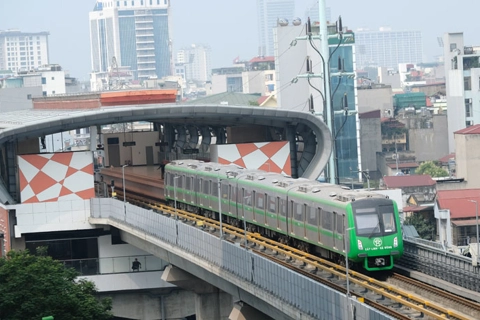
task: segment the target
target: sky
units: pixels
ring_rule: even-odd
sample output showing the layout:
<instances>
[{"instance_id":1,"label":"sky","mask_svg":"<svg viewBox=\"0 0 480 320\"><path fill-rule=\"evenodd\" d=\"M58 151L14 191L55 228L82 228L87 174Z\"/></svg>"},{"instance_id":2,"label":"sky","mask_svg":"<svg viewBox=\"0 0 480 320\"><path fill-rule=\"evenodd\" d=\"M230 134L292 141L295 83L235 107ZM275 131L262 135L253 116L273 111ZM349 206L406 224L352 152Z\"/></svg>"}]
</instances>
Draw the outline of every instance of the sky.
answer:
<instances>
[{"instance_id":1,"label":"sky","mask_svg":"<svg viewBox=\"0 0 480 320\"><path fill-rule=\"evenodd\" d=\"M422 30L425 62L434 61L434 56L443 54L436 39L447 32L464 32L466 45L480 45L480 38L475 31L478 24L478 12L480 12L480 1L476 0L449 1L445 0L404 0L400 1L378 0L327 0L327 6L331 8L332 20L342 16L343 25L353 30L360 28L369 28L375 30L385 25L395 30ZM230 66L236 57L247 60L257 55L258 51L256 0L171 0L171 6L174 50L196 43L208 44L212 49L212 67ZM91 67L90 52L88 13L93 9L96 0L0 0L0 30L16 28L24 32L49 31L49 62L59 64L73 76L83 80L88 80ZM316 0L295 0L296 16L303 17L307 8L312 6Z\"/></svg>"}]
</instances>

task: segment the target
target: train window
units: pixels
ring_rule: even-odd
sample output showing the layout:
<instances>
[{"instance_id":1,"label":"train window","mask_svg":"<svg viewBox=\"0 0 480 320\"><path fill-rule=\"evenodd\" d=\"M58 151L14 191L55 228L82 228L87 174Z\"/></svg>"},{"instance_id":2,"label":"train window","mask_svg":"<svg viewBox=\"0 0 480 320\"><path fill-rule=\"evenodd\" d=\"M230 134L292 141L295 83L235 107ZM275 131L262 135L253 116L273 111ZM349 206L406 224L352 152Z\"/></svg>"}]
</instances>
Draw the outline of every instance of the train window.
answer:
<instances>
[{"instance_id":1,"label":"train window","mask_svg":"<svg viewBox=\"0 0 480 320\"><path fill-rule=\"evenodd\" d=\"M286 217L287 213L287 204L285 200L283 199L281 199L280 202L280 215L284 217Z\"/></svg>"},{"instance_id":2,"label":"train window","mask_svg":"<svg viewBox=\"0 0 480 320\"><path fill-rule=\"evenodd\" d=\"M230 190L230 200L234 201L235 203L236 201L237 188L234 186L232 186Z\"/></svg>"},{"instance_id":3,"label":"train window","mask_svg":"<svg viewBox=\"0 0 480 320\"><path fill-rule=\"evenodd\" d=\"M221 185L221 197L224 199L228 199L228 195L229 185L225 184Z\"/></svg>"},{"instance_id":4,"label":"train window","mask_svg":"<svg viewBox=\"0 0 480 320\"><path fill-rule=\"evenodd\" d=\"M355 219L357 230L357 235L367 235L372 236L376 233L380 232L380 223L379 218L377 212L375 208L359 208L355 210Z\"/></svg>"},{"instance_id":5,"label":"train window","mask_svg":"<svg viewBox=\"0 0 480 320\"><path fill-rule=\"evenodd\" d=\"M317 213L315 209L311 207L307 207L306 210L307 210L306 212L308 224L315 226L319 225L318 224Z\"/></svg>"},{"instance_id":6,"label":"train window","mask_svg":"<svg viewBox=\"0 0 480 320\"><path fill-rule=\"evenodd\" d=\"M301 204L297 203L295 204L294 205L294 219L298 221L304 221L303 214L303 207L305 207Z\"/></svg>"},{"instance_id":7,"label":"train window","mask_svg":"<svg viewBox=\"0 0 480 320\"><path fill-rule=\"evenodd\" d=\"M258 193L256 193L256 208L264 210L262 209L266 208L264 206L264 194Z\"/></svg>"},{"instance_id":8,"label":"train window","mask_svg":"<svg viewBox=\"0 0 480 320\"><path fill-rule=\"evenodd\" d=\"M272 213L276 213L276 198L271 196L268 196L268 211Z\"/></svg>"},{"instance_id":9,"label":"train window","mask_svg":"<svg viewBox=\"0 0 480 320\"><path fill-rule=\"evenodd\" d=\"M244 204L250 206L252 205L252 198L251 200L252 195L251 191L245 190L244 191Z\"/></svg>"},{"instance_id":10,"label":"train window","mask_svg":"<svg viewBox=\"0 0 480 320\"><path fill-rule=\"evenodd\" d=\"M327 211L323 211L323 215L322 226L324 229L331 230L333 231L333 216L332 212Z\"/></svg>"},{"instance_id":11,"label":"train window","mask_svg":"<svg viewBox=\"0 0 480 320\"><path fill-rule=\"evenodd\" d=\"M379 206L379 212L381 215L383 220L384 230L386 232L396 232L395 220L394 215L394 210L393 205L389 205L385 206Z\"/></svg>"},{"instance_id":12,"label":"train window","mask_svg":"<svg viewBox=\"0 0 480 320\"><path fill-rule=\"evenodd\" d=\"M209 181L207 180L203 180L202 183L203 183L202 188L202 192L205 194L210 194L209 189Z\"/></svg>"},{"instance_id":13,"label":"train window","mask_svg":"<svg viewBox=\"0 0 480 320\"><path fill-rule=\"evenodd\" d=\"M183 186L183 184L184 176L179 176L179 178L177 180L177 186L178 188L182 188Z\"/></svg>"},{"instance_id":14,"label":"train window","mask_svg":"<svg viewBox=\"0 0 480 320\"><path fill-rule=\"evenodd\" d=\"M194 182L194 191L196 192L200 192L199 183L200 183L200 179L196 179L195 177Z\"/></svg>"},{"instance_id":15,"label":"train window","mask_svg":"<svg viewBox=\"0 0 480 320\"><path fill-rule=\"evenodd\" d=\"M338 213L335 213L336 217L336 230L337 234L343 234L344 226L344 222L343 215Z\"/></svg>"},{"instance_id":16,"label":"train window","mask_svg":"<svg viewBox=\"0 0 480 320\"><path fill-rule=\"evenodd\" d=\"M211 193L213 196L218 196L218 183L216 182L212 182L212 186Z\"/></svg>"}]
</instances>

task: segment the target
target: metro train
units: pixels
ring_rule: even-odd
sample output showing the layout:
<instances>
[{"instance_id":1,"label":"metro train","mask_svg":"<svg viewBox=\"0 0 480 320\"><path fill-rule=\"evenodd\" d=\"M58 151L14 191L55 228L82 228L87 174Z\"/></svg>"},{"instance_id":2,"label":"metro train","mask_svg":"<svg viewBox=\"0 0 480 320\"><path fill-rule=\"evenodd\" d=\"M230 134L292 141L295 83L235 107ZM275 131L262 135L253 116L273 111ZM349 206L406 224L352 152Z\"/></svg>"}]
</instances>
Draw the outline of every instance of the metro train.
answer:
<instances>
[{"instance_id":1,"label":"metro train","mask_svg":"<svg viewBox=\"0 0 480 320\"><path fill-rule=\"evenodd\" d=\"M300 178L296 179L280 174L256 170L245 169L234 165L225 165L194 160L177 160L166 165L164 180L165 199L172 206L219 220L219 205L223 222L239 227L245 227L252 232L257 232L266 237L333 261L344 264L346 254L351 263L370 271L388 270L392 268L395 260L403 255L403 244L401 227L396 202L383 195L363 190L351 190L347 187Z\"/></svg>"}]
</instances>

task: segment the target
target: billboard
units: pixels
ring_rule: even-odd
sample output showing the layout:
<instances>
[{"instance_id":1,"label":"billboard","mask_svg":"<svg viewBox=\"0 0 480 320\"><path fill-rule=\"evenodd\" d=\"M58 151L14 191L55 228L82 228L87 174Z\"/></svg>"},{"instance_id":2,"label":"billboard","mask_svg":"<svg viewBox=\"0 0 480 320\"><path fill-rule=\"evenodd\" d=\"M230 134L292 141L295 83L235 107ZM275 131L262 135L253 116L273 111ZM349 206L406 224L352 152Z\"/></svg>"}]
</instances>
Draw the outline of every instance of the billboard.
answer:
<instances>
[{"instance_id":1,"label":"billboard","mask_svg":"<svg viewBox=\"0 0 480 320\"><path fill-rule=\"evenodd\" d=\"M240 144L220 145L211 145L212 150L213 149L217 148L211 152L212 156L212 160L222 164L235 164L248 169L258 169L270 172L280 173L291 176L290 146L288 141L276 141L274 142L244 143ZM216 155L217 159L213 159Z\"/></svg>"},{"instance_id":2,"label":"billboard","mask_svg":"<svg viewBox=\"0 0 480 320\"><path fill-rule=\"evenodd\" d=\"M92 152L87 151L83 152L74 152L22 155L18 156L21 203L52 202L66 200L70 200L89 199L95 196L94 187L94 173Z\"/></svg>"}]
</instances>

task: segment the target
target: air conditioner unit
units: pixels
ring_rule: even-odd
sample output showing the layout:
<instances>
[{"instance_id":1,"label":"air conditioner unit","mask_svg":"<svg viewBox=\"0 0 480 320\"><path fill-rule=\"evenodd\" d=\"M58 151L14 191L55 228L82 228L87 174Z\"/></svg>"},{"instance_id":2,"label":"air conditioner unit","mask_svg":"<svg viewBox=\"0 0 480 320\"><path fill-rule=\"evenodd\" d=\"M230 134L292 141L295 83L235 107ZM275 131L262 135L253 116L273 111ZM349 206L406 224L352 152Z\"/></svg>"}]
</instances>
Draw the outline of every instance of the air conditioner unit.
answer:
<instances>
[{"instance_id":1,"label":"air conditioner unit","mask_svg":"<svg viewBox=\"0 0 480 320\"><path fill-rule=\"evenodd\" d=\"M392 157L392 159L397 159L397 154L393 154Z\"/></svg>"}]
</instances>

